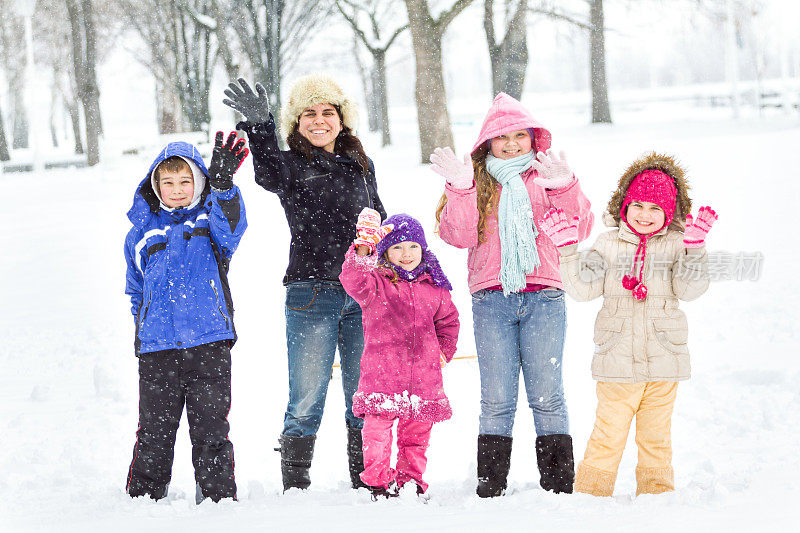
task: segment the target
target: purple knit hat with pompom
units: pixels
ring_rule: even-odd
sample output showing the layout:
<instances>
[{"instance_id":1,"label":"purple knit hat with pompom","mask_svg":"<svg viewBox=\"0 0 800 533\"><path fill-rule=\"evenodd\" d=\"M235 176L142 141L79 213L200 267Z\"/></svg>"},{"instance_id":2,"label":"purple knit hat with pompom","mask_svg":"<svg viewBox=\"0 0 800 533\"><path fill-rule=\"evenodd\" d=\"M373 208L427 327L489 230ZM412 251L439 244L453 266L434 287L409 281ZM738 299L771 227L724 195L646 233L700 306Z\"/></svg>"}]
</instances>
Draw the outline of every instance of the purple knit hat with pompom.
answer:
<instances>
[{"instance_id":1,"label":"purple knit hat with pompom","mask_svg":"<svg viewBox=\"0 0 800 533\"><path fill-rule=\"evenodd\" d=\"M452 291L452 286L442 270L437 258L428 247L424 231L421 224L408 214L396 214L383 221L382 225L393 224L394 229L377 243L375 253L380 259L392 245L407 241L417 242L422 248L422 259L420 265L412 271L406 271L400 268L393 268L393 265L388 265L403 279L410 280L425 272L430 274L435 285Z\"/></svg>"}]
</instances>

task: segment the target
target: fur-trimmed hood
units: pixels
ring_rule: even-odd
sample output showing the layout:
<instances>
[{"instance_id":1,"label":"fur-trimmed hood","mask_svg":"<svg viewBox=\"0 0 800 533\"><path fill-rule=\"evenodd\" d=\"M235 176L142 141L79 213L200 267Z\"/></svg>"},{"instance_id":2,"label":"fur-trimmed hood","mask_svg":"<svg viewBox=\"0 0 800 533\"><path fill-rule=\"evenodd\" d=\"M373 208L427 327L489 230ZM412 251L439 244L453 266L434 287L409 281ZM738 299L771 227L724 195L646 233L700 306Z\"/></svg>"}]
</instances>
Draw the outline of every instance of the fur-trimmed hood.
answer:
<instances>
[{"instance_id":1,"label":"fur-trimmed hood","mask_svg":"<svg viewBox=\"0 0 800 533\"><path fill-rule=\"evenodd\" d=\"M342 123L353 132L357 130L358 120L358 112L356 104L344 94L340 86L333 77L322 74L314 74L298 78L292 87L288 98L281 108L280 115L281 134L285 137L291 133L298 121L300 115L304 109L325 103L339 107Z\"/></svg>"},{"instance_id":2,"label":"fur-trimmed hood","mask_svg":"<svg viewBox=\"0 0 800 533\"><path fill-rule=\"evenodd\" d=\"M669 155L650 152L645 154L631 164L624 172L620 179L617 187L608 204L603 218L606 225L611 225L613 218L613 225L619 226L621 213L621 208L629 186L635 177L647 169L657 169L667 174L674 180L677 191L676 208L671 222L667 227L683 231L686 217L691 211L691 200L688 193L690 188L685 177L685 170L675 158Z\"/></svg>"}]
</instances>

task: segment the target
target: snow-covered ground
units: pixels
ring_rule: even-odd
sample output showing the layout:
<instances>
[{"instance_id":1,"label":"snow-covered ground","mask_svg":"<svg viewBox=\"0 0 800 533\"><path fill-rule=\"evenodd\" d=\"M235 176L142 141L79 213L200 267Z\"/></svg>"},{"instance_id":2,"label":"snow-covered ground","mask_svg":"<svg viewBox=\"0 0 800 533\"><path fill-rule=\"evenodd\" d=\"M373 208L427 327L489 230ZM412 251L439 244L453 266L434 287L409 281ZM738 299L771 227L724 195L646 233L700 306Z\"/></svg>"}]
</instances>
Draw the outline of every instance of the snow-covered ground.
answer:
<instances>
[{"instance_id":1,"label":"snow-covered ground","mask_svg":"<svg viewBox=\"0 0 800 533\"><path fill-rule=\"evenodd\" d=\"M652 105L616 112L614 126L589 126L584 112L559 111L532 97L524 101L553 134L555 148L564 149L599 218L620 173L640 153L653 149L677 155L688 169L695 208L710 203L721 215L710 237L710 250L763 255L759 280L717 281L700 300L682 306L689 316L693 379L680 385L673 423L675 493L634 498L636 449L632 437L622 461L614 498L549 494L538 488L532 417L523 400L518 411L508 496L486 501L474 495L479 386L475 359L456 360L445 369L445 386L454 408L454 418L435 427L429 452L430 503L423 505L413 496L372 503L366 491L350 491L347 482L343 401L338 372L334 372L312 469L311 490L281 494L279 456L274 450L287 397L282 278L288 250L288 228L276 197L255 186L249 162L236 176L247 202L249 228L232 263L230 275L240 339L234 350L231 438L234 444L239 501L196 505L186 418L179 429L170 496L161 502L128 498L123 489L137 427L137 364L132 352L133 332L124 286L122 247L133 190L160 146L135 156L109 150L99 168L0 175L4 199L0 223L0 531L241 531L268 530L357 531L486 531L781 530L796 527L800 492L800 377L797 300L796 203L800 197L800 121L795 114L730 119L728 110ZM393 109L395 146L382 150L373 136L364 137L377 168L380 192L389 213L404 211L422 219L428 232L433 231L433 211L443 186L439 178L419 163L413 108ZM592 322L601 302L569 303L564 376L577 460L581 457L595 416L594 384L590 376ZM455 287L454 298L463 316L459 356L474 355L465 253L428 237ZM469 148L489 101L453 105L458 152ZM148 139L110 134L109 146L147 144ZM592 239L604 229L598 221ZM221 120L213 128L230 127Z\"/></svg>"}]
</instances>

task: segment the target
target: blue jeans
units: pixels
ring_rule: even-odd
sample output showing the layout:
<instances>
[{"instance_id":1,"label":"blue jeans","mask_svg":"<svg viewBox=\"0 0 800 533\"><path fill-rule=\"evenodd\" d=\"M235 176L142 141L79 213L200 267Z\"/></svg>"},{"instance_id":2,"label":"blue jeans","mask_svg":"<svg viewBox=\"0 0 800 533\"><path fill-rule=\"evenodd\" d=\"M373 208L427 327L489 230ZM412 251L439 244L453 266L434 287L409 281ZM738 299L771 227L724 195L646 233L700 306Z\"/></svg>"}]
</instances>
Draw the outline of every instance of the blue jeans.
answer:
<instances>
[{"instance_id":1,"label":"blue jeans","mask_svg":"<svg viewBox=\"0 0 800 533\"><path fill-rule=\"evenodd\" d=\"M529 405L532 409L537 436L569 433L568 413L564 397L562 375L562 362L566 323L565 297L563 290L551 288L533 292L515 293L505 297L500 290L478 290L472 296L474 329L481 381L481 408L479 434L511 436L517 404L520 368L522 372Z\"/></svg>"},{"instance_id":2,"label":"blue jeans","mask_svg":"<svg viewBox=\"0 0 800 533\"><path fill-rule=\"evenodd\" d=\"M316 434L320 426L337 345L340 355L342 382L345 400L345 419L349 427L362 428L363 420L352 413L352 398L357 389L360 373L360 361L364 346L361 307L345 291L340 284L326 281L302 281L288 284L285 307L288 356L289 400L285 416L283 434L294 436L308 436Z\"/></svg>"}]
</instances>

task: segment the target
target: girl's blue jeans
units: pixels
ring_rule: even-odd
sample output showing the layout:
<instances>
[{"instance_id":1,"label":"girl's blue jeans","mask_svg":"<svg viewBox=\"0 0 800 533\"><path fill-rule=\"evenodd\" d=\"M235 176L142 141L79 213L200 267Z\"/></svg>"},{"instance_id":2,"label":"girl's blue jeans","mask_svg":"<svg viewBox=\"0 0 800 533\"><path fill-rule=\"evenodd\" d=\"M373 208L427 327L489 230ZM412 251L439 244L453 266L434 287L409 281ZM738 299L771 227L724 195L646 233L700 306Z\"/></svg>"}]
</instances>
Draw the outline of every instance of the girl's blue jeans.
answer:
<instances>
[{"instance_id":1,"label":"girl's blue jeans","mask_svg":"<svg viewBox=\"0 0 800 533\"><path fill-rule=\"evenodd\" d=\"M563 391L562 362L566 323L565 296L561 289L549 288L534 292L514 293L506 297L500 290L479 290L472 294L473 320L481 383L481 410L479 428L479 434L511 436L517 404L520 369L522 373L529 406L532 410L537 436L569 433L568 414Z\"/></svg>"},{"instance_id":2,"label":"girl's blue jeans","mask_svg":"<svg viewBox=\"0 0 800 533\"><path fill-rule=\"evenodd\" d=\"M285 307L286 317L286 334L288 354L289 398L284 420L283 434L294 436L308 436L316 434L320 426L337 346L340 354L342 384L345 402L345 418L348 426L360 429L363 425L363 420L352 413L352 398L357 389L360 373L360 361L364 346L361 307L345 291L340 284L326 281L302 281L288 284Z\"/></svg>"}]
</instances>

